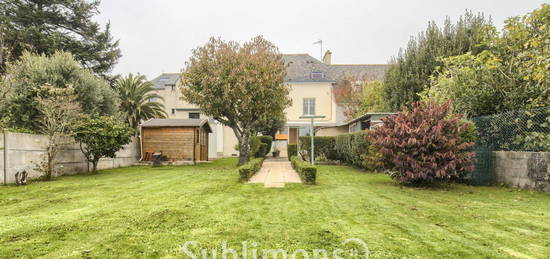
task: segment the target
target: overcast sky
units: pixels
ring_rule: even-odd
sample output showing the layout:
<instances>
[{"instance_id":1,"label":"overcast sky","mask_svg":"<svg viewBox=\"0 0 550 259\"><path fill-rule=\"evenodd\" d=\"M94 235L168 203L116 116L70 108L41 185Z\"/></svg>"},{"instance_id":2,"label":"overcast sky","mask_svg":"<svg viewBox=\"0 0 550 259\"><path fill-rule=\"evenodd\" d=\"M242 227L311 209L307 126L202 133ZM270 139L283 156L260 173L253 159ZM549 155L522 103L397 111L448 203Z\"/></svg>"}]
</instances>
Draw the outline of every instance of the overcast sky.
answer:
<instances>
[{"instance_id":1,"label":"overcast sky","mask_svg":"<svg viewBox=\"0 0 550 259\"><path fill-rule=\"evenodd\" d=\"M225 40L244 41L261 34L278 46L281 53L308 53L314 57L320 58L320 46L311 44L318 40L323 40L323 49L333 51L332 62L339 64L373 64L386 63L400 48L405 46L410 37L425 29L429 20L435 20L440 25L447 15L454 21L467 9L477 12L482 12L491 17L500 30L506 17L521 15L539 7L545 0L421 0L397 1L393 0L327 1L316 0L310 1L289 0L253 1L218 1L198 0L194 1L172 0L103 0L100 7L101 14L95 18L102 23L111 22L113 36L120 41L120 47L123 55L113 72L124 74L131 72L145 74L150 80L164 72L179 72L184 66L193 48L205 44L210 36L219 36Z\"/></svg>"}]
</instances>

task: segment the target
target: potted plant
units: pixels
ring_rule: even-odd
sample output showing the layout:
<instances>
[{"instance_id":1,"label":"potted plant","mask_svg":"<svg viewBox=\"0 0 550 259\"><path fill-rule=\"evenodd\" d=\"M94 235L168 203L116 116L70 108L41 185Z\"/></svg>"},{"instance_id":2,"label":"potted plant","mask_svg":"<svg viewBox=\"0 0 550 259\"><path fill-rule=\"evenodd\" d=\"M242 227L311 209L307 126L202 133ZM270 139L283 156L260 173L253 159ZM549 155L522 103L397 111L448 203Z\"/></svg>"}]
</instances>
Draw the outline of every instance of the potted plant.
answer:
<instances>
[{"instance_id":1,"label":"potted plant","mask_svg":"<svg viewBox=\"0 0 550 259\"><path fill-rule=\"evenodd\" d=\"M272 156L275 157L279 157L280 150L276 147L273 148Z\"/></svg>"}]
</instances>

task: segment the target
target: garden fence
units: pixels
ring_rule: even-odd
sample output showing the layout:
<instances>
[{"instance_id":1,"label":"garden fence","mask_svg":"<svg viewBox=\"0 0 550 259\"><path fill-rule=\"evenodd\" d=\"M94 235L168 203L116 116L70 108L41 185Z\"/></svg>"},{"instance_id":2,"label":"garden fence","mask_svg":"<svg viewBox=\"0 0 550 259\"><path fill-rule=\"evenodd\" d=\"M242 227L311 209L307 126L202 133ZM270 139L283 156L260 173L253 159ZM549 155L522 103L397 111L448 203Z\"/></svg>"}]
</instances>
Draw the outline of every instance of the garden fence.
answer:
<instances>
[{"instance_id":1,"label":"garden fence","mask_svg":"<svg viewBox=\"0 0 550 259\"><path fill-rule=\"evenodd\" d=\"M487 116L476 117L471 119L478 129L478 138L473 150L476 154L476 169L472 174L470 180L472 184L481 185L488 185L494 183L492 172L494 165L494 158L493 151L520 151L543 152L550 152L550 107L546 107L529 110L508 112Z\"/></svg>"}]
</instances>

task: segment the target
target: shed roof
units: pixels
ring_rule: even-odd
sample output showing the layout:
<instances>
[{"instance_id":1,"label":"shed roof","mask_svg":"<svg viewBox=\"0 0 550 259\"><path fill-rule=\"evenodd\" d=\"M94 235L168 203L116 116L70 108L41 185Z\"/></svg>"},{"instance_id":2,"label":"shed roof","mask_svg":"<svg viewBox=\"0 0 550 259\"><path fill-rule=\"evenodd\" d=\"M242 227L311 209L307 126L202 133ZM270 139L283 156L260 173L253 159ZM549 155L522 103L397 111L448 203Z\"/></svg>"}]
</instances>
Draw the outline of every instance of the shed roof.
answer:
<instances>
[{"instance_id":1,"label":"shed roof","mask_svg":"<svg viewBox=\"0 0 550 259\"><path fill-rule=\"evenodd\" d=\"M209 133L213 132L212 131L207 119L155 119L151 119L142 123L141 126L143 128L149 128L172 127L199 127L206 126Z\"/></svg>"}]
</instances>

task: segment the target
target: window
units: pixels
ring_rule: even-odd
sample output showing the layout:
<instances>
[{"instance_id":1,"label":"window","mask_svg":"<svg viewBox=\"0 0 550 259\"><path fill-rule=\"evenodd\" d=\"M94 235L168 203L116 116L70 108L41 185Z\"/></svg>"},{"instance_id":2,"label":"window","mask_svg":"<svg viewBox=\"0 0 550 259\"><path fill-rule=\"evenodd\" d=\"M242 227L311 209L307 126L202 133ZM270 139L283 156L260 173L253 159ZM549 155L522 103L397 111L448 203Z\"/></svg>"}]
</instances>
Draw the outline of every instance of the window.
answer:
<instances>
[{"instance_id":1,"label":"window","mask_svg":"<svg viewBox=\"0 0 550 259\"><path fill-rule=\"evenodd\" d=\"M303 115L315 115L315 98L304 98L303 101Z\"/></svg>"},{"instance_id":2,"label":"window","mask_svg":"<svg viewBox=\"0 0 550 259\"><path fill-rule=\"evenodd\" d=\"M177 114L176 113L176 109L171 109L172 116L173 115Z\"/></svg>"},{"instance_id":3,"label":"window","mask_svg":"<svg viewBox=\"0 0 550 259\"><path fill-rule=\"evenodd\" d=\"M200 119L200 113L192 112L190 112L189 115L189 119Z\"/></svg>"},{"instance_id":4,"label":"window","mask_svg":"<svg viewBox=\"0 0 550 259\"><path fill-rule=\"evenodd\" d=\"M311 127L300 127L299 130L299 136L311 136Z\"/></svg>"},{"instance_id":5,"label":"window","mask_svg":"<svg viewBox=\"0 0 550 259\"><path fill-rule=\"evenodd\" d=\"M324 73L322 72L311 72L310 76L312 80L313 79L323 79L324 77Z\"/></svg>"}]
</instances>

